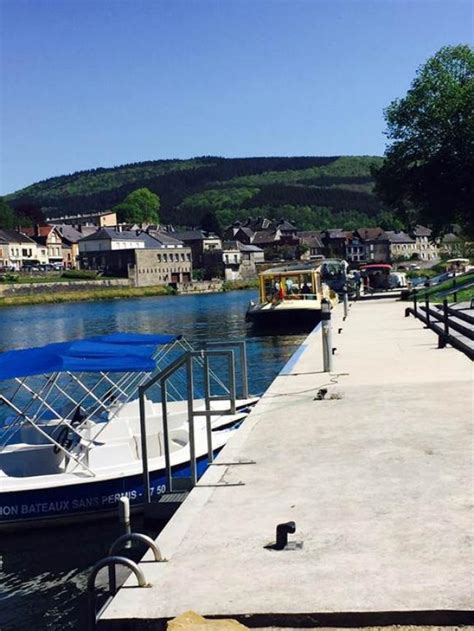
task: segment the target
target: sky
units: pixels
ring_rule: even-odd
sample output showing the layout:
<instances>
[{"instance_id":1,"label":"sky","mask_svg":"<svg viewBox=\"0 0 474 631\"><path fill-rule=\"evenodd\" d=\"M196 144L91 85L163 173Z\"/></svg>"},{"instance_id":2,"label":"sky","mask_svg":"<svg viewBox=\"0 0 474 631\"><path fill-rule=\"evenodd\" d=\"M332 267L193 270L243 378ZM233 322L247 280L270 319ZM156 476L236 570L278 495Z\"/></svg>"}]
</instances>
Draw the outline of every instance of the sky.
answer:
<instances>
[{"instance_id":1,"label":"sky","mask_svg":"<svg viewBox=\"0 0 474 631\"><path fill-rule=\"evenodd\" d=\"M443 46L474 42L473 0L0 0L0 196L41 180L79 170L156 159L217 155L226 157L318 155L383 155L385 145L383 110L393 99L404 96L419 66Z\"/></svg>"}]
</instances>

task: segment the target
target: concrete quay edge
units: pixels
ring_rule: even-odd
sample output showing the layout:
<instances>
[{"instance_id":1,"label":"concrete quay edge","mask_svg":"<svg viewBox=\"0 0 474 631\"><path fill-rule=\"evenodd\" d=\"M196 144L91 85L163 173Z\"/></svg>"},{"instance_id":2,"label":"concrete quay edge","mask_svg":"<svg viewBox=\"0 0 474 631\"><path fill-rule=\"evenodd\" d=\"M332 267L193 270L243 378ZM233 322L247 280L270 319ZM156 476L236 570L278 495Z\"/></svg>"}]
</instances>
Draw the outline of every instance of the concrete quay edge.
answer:
<instances>
[{"instance_id":1,"label":"concrete quay edge","mask_svg":"<svg viewBox=\"0 0 474 631\"><path fill-rule=\"evenodd\" d=\"M338 347L332 376L322 373L319 329L310 334L221 453L220 461L228 462L242 458L255 458L257 465L211 467L156 541L169 563L155 565L147 554L141 565L152 587L138 590L130 579L101 617L99 629L158 629L169 619L190 608L207 617L235 618L250 626L365 626L395 624L462 625L472 622L473 580L471 567L473 528L472 363L454 348L436 349L436 337L413 318L403 319L404 304L387 300L354 304L345 323L340 308L334 312L333 345ZM274 535L275 524L293 517L297 527L293 539L303 538L301 563L296 552L261 552ZM313 475L315 480L283 463L289 453ZM244 487L212 487L225 480L246 482ZM325 400L314 402L315 395L322 386L329 390Z\"/></svg>"}]
</instances>

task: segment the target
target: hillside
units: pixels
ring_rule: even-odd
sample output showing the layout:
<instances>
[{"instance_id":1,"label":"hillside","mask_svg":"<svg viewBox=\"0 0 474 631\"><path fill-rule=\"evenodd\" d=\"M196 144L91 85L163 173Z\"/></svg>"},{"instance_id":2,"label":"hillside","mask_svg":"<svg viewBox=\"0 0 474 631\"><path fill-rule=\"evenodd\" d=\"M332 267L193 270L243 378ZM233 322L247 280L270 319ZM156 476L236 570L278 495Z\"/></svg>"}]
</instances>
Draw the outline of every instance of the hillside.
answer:
<instances>
[{"instance_id":1,"label":"hillside","mask_svg":"<svg viewBox=\"0 0 474 631\"><path fill-rule=\"evenodd\" d=\"M379 165L382 159L377 157L313 157L223 158L207 156L186 160L161 160L144 162L109 168L99 168L48 179L18 191L7 198L8 203L15 208L27 205L40 206L48 217L53 217L105 210L122 201L127 194L140 187L147 187L161 197L160 215L163 222L181 225L198 225L203 217L210 212L215 213L221 225L226 225L235 219L261 215L278 218L284 216L297 224L300 229L322 229L335 226L356 227L383 222L389 229L393 224L393 217L384 211L381 204L372 193L371 167Z\"/></svg>"}]
</instances>

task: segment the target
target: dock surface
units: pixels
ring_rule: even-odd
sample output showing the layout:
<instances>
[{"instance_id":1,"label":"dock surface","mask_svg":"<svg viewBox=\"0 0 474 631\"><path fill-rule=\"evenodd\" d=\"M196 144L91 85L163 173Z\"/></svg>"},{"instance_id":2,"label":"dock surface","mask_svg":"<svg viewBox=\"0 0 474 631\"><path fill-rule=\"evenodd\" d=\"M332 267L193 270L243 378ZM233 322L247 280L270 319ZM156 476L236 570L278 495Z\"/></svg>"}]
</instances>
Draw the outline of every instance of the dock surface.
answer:
<instances>
[{"instance_id":1,"label":"dock surface","mask_svg":"<svg viewBox=\"0 0 474 631\"><path fill-rule=\"evenodd\" d=\"M345 322L338 307L333 325L334 369L330 375L322 372L321 331L315 330L298 350L221 453L219 462L255 461L255 464L231 464L211 467L157 539L167 563L154 563L150 554L140 563L151 588L137 588L132 576L100 618L99 629L150 629L190 609L202 615L253 620L253 626L315 626L321 615L333 614L348 627L347 611L359 616L388 612L388 618L371 624L397 624L397 614L406 615L405 624L413 623L420 611L428 613L418 624L456 624L455 613L473 610L474 467L472 413L472 361L453 348L437 349L437 337L414 318L403 318L405 303L388 300L354 303ZM294 520L297 531L288 540L302 543L302 549L276 551L264 547L275 541L276 524ZM442 612L441 618L430 618L429 612Z\"/></svg>"}]
</instances>

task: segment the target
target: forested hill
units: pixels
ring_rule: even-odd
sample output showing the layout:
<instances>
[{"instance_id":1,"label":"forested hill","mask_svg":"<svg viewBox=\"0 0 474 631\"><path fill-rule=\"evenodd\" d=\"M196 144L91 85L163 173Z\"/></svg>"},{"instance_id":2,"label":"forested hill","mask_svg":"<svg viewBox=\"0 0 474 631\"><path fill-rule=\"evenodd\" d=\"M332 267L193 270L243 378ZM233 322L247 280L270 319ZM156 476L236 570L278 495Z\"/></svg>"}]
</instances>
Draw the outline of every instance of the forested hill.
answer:
<instances>
[{"instance_id":1,"label":"forested hill","mask_svg":"<svg viewBox=\"0 0 474 631\"><path fill-rule=\"evenodd\" d=\"M385 223L388 229L393 222L391 215L383 211L382 205L372 193L371 167L380 165L382 159L378 157L297 157L223 158L206 156L187 160L160 160L137 163L110 168L99 168L48 179L18 191L7 198L8 204L18 209L27 206L40 206L48 217L54 217L106 210L121 202L132 190L145 187L158 194L161 200L160 218L162 222L193 226L199 225L202 218L210 212L215 213L221 225L226 225L235 219L260 215L277 218L284 217L292 221L302 230L319 229L338 226L350 228Z\"/></svg>"}]
</instances>

